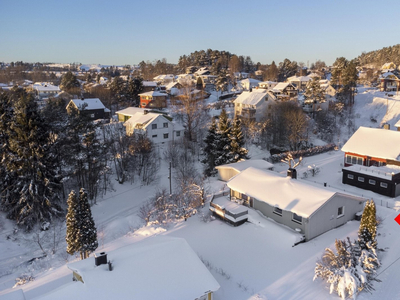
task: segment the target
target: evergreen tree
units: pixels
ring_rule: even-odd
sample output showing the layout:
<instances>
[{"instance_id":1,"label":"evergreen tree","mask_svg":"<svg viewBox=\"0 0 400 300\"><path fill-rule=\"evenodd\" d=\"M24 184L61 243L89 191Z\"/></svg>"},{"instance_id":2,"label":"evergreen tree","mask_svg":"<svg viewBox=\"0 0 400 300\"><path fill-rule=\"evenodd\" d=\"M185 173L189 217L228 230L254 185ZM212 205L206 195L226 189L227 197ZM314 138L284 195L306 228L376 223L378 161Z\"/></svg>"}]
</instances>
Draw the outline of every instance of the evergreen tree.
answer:
<instances>
[{"instance_id":1,"label":"evergreen tree","mask_svg":"<svg viewBox=\"0 0 400 300\"><path fill-rule=\"evenodd\" d=\"M305 92L304 95L307 99L308 100L317 101L313 103L320 103L325 101L325 98L324 93L320 85L318 78L314 77L309 84L308 84Z\"/></svg>"},{"instance_id":2,"label":"evergreen tree","mask_svg":"<svg viewBox=\"0 0 400 300\"><path fill-rule=\"evenodd\" d=\"M247 156L248 150L243 147L244 145L244 136L242 131L242 127L240 119L241 118L235 117L230 131L229 137L231 141L231 153L230 158L231 162L237 162L241 160L241 159L245 159L249 158Z\"/></svg>"},{"instance_id":3,"label":"evergreen tree","mask_svg":"<svg viewBox=\"0 0 400 300\"><path fill-rule=\"evenodd\" d=\"M68 207L68 211L66 217L66 231L67 253L73 255L75 252L80 251L81 247L79 236L79 230L77 217L78 209L79 209L77 196L74 190L72 190L69 195L67 202Z\"/></svg>"},{"instance_id":4,"label":"evergreen tree","mask_svg":"<svg viewBox=\"0 0 400 300\"><path fill-rule=\"evenodd\" d=\"M358 241L361 249L368 249L367 243L376 250L377 245L376 236L377 229L376 212L375 201L371 200L366 202L362 216L358 233Z\"/></svg>"},{"instance_id":5,"label":"evergreen tree","mask_svg":"<svg viewBox=\"0 0 400 300\"><path fill-rule=\"evenodd\" d=\"M62 77L60 85L60 88L68 93L79 94L80 90L80 84L75 75L70 71L69 71Z\"/></svg>"},{"instance_id":6,"label":"evergreen tree","mask_svg":"<svg viewBox=\"0 0 400 300\"><path fill-rule=\"evenodd\" d=\"M143 92L143 79L140 77L134 77L129 79L127 89L127 93L132 105L138 107L139 105L139 101L140 99L139 94Z\"/></svg>"},{"instance_id":7,"label":"evergreen tree","mask_svg":"<svg viewBox=\"0 0 400 300\"><path fill-rule=\"evenodd\" d=\"M77 214L77 226L79 229L79 243L80 247L79 250L83 259L88 257L90 253L96 250L98 246L97 236L97 232L94 221L92 216L87 194L84 188L81 188L79 195L79 200Z\"/></svg>"},{"instance_id":8,"label":"evergreen tree","mask_svg":"<svg viewBox=\"0 0 400 300\"><path fill-rule=\"evenodd\" d=\"M208 130L208 133L204 141L206 145L203 149L203 153L205 154L205 158L202 161L203 164L205 164L204 173L207 176L211 176L215 174L216 173L215 166L215 162L217 154L217 147L216 143L217 139L217 124L215 120L215 118L213 118L210 126Z\"/></svg>"},{"instance_id":9,"label":"evergreen tree","mask_svg":"<svg viewBox=\"0 0 400 300\"><path fill-rule=\"evenodd\" d=\"M7 184L3 188L2 192L3 200L3 207L7 212L7 216L12 219L16 220L18 224L29 230L40 221L49 221L54 216L60 216L62 212L59 203L60 184L61 178L57 171L56 162L51 152L51 139L46 125L38 110L37 105L32 95L28 94L21 90L17 90L14 95L16 98L14 101L14 116L8 124L7 136L8 142L7 155L3 154L2 161L5 168Z\"/></svg>"},{"instance_id":10,"label":"evergreen tree","mask_svg":"<svg viewBox=\"0 0 400 300\"><path fill-rule=\"evenodd\" d=\"M231 140L229 136L231 128L231 123L225 110L223 108L219 117L218 129L217 134L218 132L218 138L216 144L216 156L215 165L217 166L232 162L233 158L230 154L232 153L231 148Z\"/></svg>"}]
</instances>

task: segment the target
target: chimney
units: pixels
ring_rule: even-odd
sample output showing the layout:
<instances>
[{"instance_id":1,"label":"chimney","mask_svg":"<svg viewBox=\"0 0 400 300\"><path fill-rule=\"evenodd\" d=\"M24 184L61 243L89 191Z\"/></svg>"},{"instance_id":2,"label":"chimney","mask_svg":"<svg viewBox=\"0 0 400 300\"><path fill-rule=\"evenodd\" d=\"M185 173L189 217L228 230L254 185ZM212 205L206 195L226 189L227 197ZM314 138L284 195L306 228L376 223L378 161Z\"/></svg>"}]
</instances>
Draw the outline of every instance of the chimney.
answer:
<instances>
[{"instance_id":1,"label":"chimney","mask_svg":"<svg viewBox=\"0 0 400 300\"><path fill-rule=\"evenodd\" d=\"M390 124L386 123L383 125L384 130L385 129L386 130L390 130Z\"/></svg>"},{"instance_id":2,"label":"chimney","mask_svg":"<svg viewBox=\"0 0 400 300\"><path fill-rule=\"evenodd\" d=\"M287 172L287 176L292 178L293 179L297 179L297 173L296 169L292 168L289 168Z\"/></svg>"},{"instance_id":3,"label":"chimney","mask_svg":"<svg viewBox=\"0 0 400 300\"><path fill-rule=\"evenodd\" d=\"M107 254L105 252L101 252L99 253L95 253L95 265L98 266L102 264L107 264Z\"/></svg>"}]
</instances>

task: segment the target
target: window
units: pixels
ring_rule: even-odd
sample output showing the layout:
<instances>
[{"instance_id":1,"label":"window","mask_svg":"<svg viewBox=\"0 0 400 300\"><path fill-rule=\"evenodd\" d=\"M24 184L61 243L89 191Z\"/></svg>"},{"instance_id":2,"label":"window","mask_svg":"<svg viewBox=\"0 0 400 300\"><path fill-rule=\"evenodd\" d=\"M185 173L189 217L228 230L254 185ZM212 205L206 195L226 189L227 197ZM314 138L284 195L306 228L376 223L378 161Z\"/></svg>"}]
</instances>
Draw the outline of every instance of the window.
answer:
<instances>
[{"instance_id":1,"label":"window","mask_svg":"<svg viewBox=\"0 0 400 300\"><path fill-rule=\"evenodd\" d=\"M157 124L152 124L152 129L157 129Z\"/></svg>"},{"instance_id":2,"label":"window","mask_svg":"<svg viewBox=\"0 0 400 300\"><path fill-rule=\"evenodd\" d=\"M177 137L180 137L180 131L177 131L176 134Z\"/></svg>"},{"instance_id":3,"label":"window","mask_svg":"<svg viewBox=\"0 0 400 300\"><path fill-rule=\"evenodd\" d=\"M337 218L344 216L344 206L340 207L338 209L338 214Z\"/></svg>"},{"instance_id":4,"label":"window","mask_svg":"<svg viewBox=\"0 0 400 300\"><path fill-rule=\"evenodd\" d=\"M95 114L90 114L91 119L92 118L95 118Z\"/></svg>"},{"instance_id":5,"label":"window","mask_svg":"<svg viewBox=\"0 0 400 300\"><path fill-rule=\"evenodd\" d=\"M282 216L282 209L278 208L279 207L274 207L274 209L273 213L278 214L276 215Z\"/></svg>"},{"instance_id":6,"label":"window","mask_svg":"<svg viewBox=\"0 0 400 300\"><path fill-rule=\"evenodd\" d=\"M374 185L376 184L376 181L371 179L369 179L369 184Z\"/></svg>"},{"instance_id":7,"label":"window","mask_svg":"<svg viewBox=\"0 0 400 300\"><path fill-rule=\"evenodd\" d=\"M297 215L298 214L293 213L292 217L292 221L296 222L297 223L302 224L302 217Z\"/></svg>"},{"instance_id":8,"label":"window","mask_svg":"<svg viewBox=\"0 0 400 300\"><path fill-rule=\"evenodd\" d=\"M354 179L354 175L350 174L348 174L347 177L349 179Z\"/></svg>"},{"instance_id":9,"label":"window","mask_svg":"<svg viewBox=\"0 0 400 300\"><path fill-rule=\"evenodd\" d=\"M356 164L363 165L363 160L365 160L361 157L354 156L348 155L346 155L346 163L349 164Z\"/></svg>"},{"instance_id":10,"label":"window","mask_svg":"<svg viewBox=\"0 0 400 300\"><path fill-rule=\"evenodd\" d=\"M169 134L168 133L164 133L163 135L164 139L168 139Z\"/></svg>"},{"instance_id":11,"label":"window","mask_svg":"<svg viewBox=\"0 0 400 300\"><path fill-rule=\"evenodd\" d=\"M166 122L164 123L163 124L163 128L168 128L168 123Z\"/></svg>"},{"instance_id":12,"label":"window","mask_svg":"<svg viewBox=\"0 0 400 300\"><path fill-rule=\"evenodd\" d=\"M381 182L380 185L381 187L386 188L388 187L388 184L384 182Z\"/></svg>"},{"instance_id":13,"label":"window","mask_svg":"<svg viewBox=\"0 0 400 300\"><path fill-rule=\"evenodd\" d=\"M152 135L152 138L157 138L157 133L156 135Z\"/></svg>"},{"instance_id":14,"label":"window","mask_svg":"<svg viewBox=\"0 0 400 300\"><path fill-rule=\"evenodd\" d=\"M364 178L362 177L358 177L358 181L363 182L364 182Z\"/></svg>"},{"instance_id":15,"label":"window","mask_svg":"<svg viewBox=\"0 0 400 300\"><path fill-rule=\"evenodd\" d=\"M141 104L142 107L145 107L146 105L145 101L144 103L143 101Z\"/></svg>"}]
</instances>

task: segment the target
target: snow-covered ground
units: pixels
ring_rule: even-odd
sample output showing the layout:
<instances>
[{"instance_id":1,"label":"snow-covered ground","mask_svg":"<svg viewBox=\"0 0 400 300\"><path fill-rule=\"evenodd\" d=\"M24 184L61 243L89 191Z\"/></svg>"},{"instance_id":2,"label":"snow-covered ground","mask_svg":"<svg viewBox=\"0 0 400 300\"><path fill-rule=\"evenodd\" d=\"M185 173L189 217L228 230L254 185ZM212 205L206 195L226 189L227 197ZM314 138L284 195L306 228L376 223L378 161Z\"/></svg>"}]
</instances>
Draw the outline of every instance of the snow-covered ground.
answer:
<instances>
[{"instance_id":1,"label":"snow-covered ground","mask_svg":"<svg viewBox=\"0 0 400 300\"><path fill-rule=\"evenodd\" d=\"M208 204L195 215L187 220L161 227L151 226L145 228L137 213L139 208L155 191L159 187L168 187L168 164L162 161L158 180L150 186L142 186L138 183L121 185L114 183L115 192L109 192L92 207L92 211L99 235L99 250L110 251L158 235L162 235L185 238L189 244L204 262L219 283L221 287L214 295L215 300L270 299L340 299L335 295L329 295L328 285L319 280L313 281L315 263L327 247L333 248L335 239L356 238L359 222L351 221L308 242L293 247L294 242L298 240L297 233L260 215L255 211L250 209L250 222L238 227L233 227L217 219L209 218ZM378 247L387 250L381 253L382 267L378 270L380 282L374 282L375 290L373 294L361 293L357 299L400 299L400 287L396 281L400 276L400 226L394 221L400 206L400 198L390 198L341 183L341 170L344 154L340 151L334 151L310 157L306 157L298 168L298 180L307 180L319 185L326 183L332 188L368 198L373 198L377 205L377 213L382 222L378 229ZM72 275L65 263L79 259L65 254L65 242L63 236L57 252L41 259L28 263L31 258L42 256L39 246L32 240L37 236L34 232L27 235L20 232L14 232L14 226L1 212L0 219L0 296L11 291L17 277L24 274L33 275L35 280L15 288L23 288L26 299L40 299L42 295L71 284ZM387 121L392 127L400 118L400 95L387 100L384 93L359 88L354 109L356 128L361 125L365 126L378 127ZM212 178L207 180L210 193L219 191L225 187L224 183ZM251 158L258 159L270 156L267 151L252 147L250 152ZM301 178L310 164L320 168L320 172L314 177ZM278 162L275 166L276 172L285 173L288 165Z\"/></svg>"}]
</instances>

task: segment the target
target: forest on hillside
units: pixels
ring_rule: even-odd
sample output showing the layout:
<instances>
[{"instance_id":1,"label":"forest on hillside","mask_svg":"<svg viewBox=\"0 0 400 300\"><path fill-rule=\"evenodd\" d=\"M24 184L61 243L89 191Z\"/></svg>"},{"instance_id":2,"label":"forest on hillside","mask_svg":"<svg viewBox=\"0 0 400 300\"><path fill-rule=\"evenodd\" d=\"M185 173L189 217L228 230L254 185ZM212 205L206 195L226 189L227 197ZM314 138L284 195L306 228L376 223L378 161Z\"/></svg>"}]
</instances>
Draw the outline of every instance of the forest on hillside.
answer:
<instances>
[{"instance_id":1,"label":"forest on hillside","mask_svg":"<svg viewBox=\"0 0 400 300\"><path fill-rule=\"evenodd\" d=\"M376 67L380 67L384 64L390 62L392 62L398 66L399 64L400 66L400 44L398 44L393 46L385 47L381 49L368 52L364 52L357 58L361 65L373 64Z\"/></svg>"}]
</instances>

